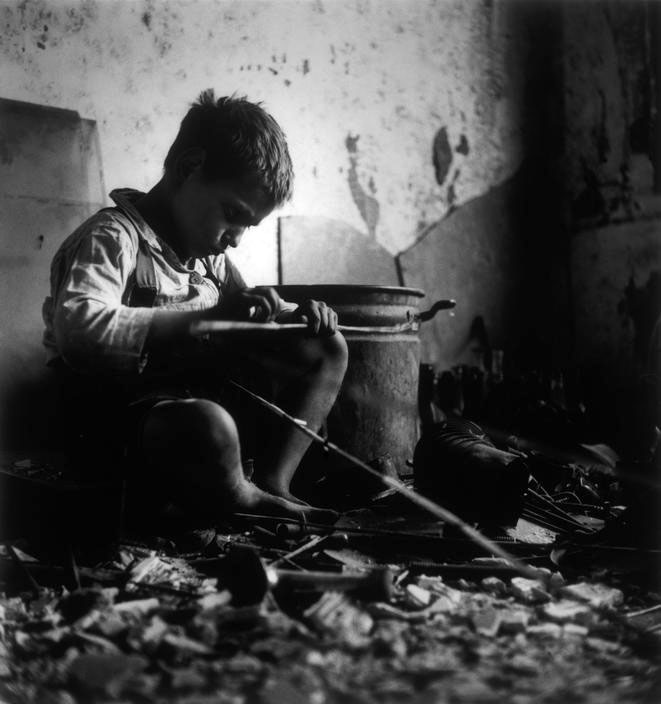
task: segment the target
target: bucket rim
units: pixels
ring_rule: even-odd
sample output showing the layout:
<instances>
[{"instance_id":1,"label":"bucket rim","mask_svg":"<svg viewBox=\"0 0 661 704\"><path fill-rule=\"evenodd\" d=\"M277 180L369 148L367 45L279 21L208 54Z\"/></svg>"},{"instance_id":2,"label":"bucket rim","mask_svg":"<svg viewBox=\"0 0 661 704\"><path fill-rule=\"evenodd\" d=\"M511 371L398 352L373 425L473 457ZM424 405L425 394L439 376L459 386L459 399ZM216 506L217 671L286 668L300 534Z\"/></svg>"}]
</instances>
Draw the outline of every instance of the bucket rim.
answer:
<instances>
[{"instance_id":1,"label":"bucket rim","mask_svg":"<svg viewBox=\"0 0 661 704\"><path fill-rule=\"evenodd\" d=\"M413 296L421 298L427 295L422 289L396 286L371 285L359 284L279 284L273 287L277 290L296 289L324 289L338 293L354 291L362 293L381 293L405 295Z\"/></svg>"}]
</instances>

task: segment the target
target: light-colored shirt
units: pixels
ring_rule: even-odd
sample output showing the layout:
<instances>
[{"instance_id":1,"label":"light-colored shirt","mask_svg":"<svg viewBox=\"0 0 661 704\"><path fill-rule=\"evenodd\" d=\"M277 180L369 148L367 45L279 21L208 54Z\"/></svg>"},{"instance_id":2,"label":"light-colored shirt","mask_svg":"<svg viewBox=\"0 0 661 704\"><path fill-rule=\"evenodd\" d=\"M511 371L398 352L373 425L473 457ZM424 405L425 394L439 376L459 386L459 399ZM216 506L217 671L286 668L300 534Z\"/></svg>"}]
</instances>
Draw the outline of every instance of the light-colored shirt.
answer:
<instances>
[{"instance_id":1,"label":"light-colored shirt","mask_svg":"<svg viewBox=\"0 0 661 704\"><path fill-rule=\"evenodd\" d=\"M139 241L143 241L153 261L156 284L154 307L176 310L202 310L215 306L222 297L246 286L242 276L224 253L208 259L222 290L208 277L204 261L195 259L194 269L186 268L169 245L157 236L144 220L132 203L143 194L129 189L118 189L109 194L117 206L99 211L80 226L63 243L54 257L51 267L51 290L43 305L44 343L50 358L61 357L75 370L91 372L140 372L146 364L145 344L155 309L127 305L135 269Z\"/></svg>"}]
</instances>

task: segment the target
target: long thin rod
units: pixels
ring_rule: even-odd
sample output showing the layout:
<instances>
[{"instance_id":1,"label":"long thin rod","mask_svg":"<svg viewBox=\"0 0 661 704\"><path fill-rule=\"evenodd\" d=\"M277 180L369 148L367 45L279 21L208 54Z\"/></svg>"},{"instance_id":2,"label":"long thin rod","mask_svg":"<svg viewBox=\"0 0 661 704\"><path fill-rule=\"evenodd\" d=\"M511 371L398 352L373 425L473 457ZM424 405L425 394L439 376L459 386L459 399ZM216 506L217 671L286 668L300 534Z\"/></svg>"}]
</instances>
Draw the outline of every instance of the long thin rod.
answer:
<instances>
[{"instance_id":1,"label":"long thin rod","mask_svg":"<svg viewBox=\"0 0 661 704\"><path fill-rule=\"evenodd\" d=\"M508 561L521 574L532 579L546 579L546 575L540 571L522 562L468 524L459 517L447 509L407 487L399 480L380 473L362 461L311 430L299 420L284 411L274 404L234 381L229 381L232 385L244 392L254 400L270 410L276 415L292 424L301 432L309 436L312 440L345 459L390 487L419 507L427 511L439 519L459 529L470 539L484 549Z\"/></svg>"},{"instance_id":2,"label":"long thin rod","mask_svg":"<svg viewBox=\"0 0 661 704\"><path fill-rule=\"evenodd\" d=\"M309 330L309 326L304 323L295 323L279 324L274 322L270 323L260 323L248 321L199 321L192 324L190 330L193 336L203 336L215 334L242 333L254 333L275 335L290 334L306 334ZM345 333L368 334L387 334L414 331L418 330L418 324L415 320L391 326L358 326L338 325L338 331Z\"/></svg>"}]
</instances>

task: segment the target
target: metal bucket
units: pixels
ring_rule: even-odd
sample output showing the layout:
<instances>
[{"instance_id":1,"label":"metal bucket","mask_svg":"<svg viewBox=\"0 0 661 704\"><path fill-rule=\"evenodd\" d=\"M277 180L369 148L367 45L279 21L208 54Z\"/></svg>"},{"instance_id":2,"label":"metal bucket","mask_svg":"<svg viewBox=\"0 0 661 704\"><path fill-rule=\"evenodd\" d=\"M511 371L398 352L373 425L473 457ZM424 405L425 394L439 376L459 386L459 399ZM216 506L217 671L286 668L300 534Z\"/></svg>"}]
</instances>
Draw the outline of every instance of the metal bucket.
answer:
<instances>
[{"instance_id":1,"label":"metal bucket","mask_svg":"<svg viewBox=\"0 0 661 704\"><path fill-rule=\"evenodd\" d=\"M401 327L395 330L364 333L345 332L349 350L348 369L341 390L327 422L329 440L366 462L375 462L390 454L397 470L401 472L412 457L419 434L417 398L420 357L420 343L416 324L402 331L403 324L420 320L419 304L425 293L419 289L360 285L289 285L276 287L279 294L285 300L298 303L307 299L323 300L338 313L339 324L360 327Z\"/></svg>"}]
</instances>

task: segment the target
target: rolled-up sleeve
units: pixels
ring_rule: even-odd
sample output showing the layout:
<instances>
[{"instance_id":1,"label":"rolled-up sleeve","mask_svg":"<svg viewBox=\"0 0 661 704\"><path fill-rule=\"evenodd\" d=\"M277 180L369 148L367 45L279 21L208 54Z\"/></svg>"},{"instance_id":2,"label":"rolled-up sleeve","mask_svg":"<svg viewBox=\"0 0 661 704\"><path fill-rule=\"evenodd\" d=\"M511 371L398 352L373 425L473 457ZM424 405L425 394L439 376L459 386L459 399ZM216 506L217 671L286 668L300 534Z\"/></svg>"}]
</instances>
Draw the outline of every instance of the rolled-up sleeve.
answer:
<instances>
[{"instance_id":1,"label":"rolled-up sleeve","mask_svg":"<svg viewBox=\"0 0 661 704\"><path fill-rule=\"evenodd\" d=\"M83 233L67 260L68 271L64 272L53 302L53 333L58 351L67 364L78 371L102 371L141 372L146 362L145 345L154 314L153 308L128 307L122 303L129 278L134 270L137 244L127 232L110 224L96 224L93 228Z\"/></svg>"}]
</instances>

